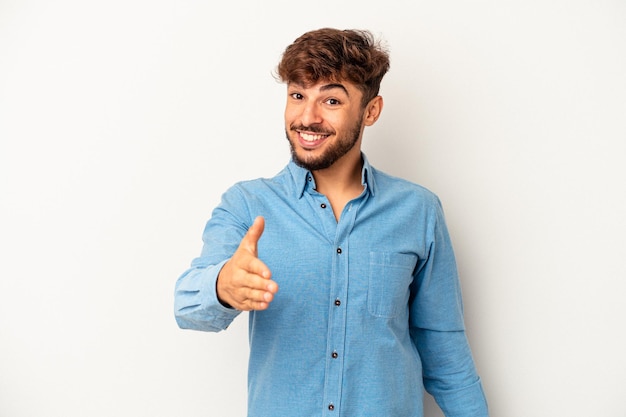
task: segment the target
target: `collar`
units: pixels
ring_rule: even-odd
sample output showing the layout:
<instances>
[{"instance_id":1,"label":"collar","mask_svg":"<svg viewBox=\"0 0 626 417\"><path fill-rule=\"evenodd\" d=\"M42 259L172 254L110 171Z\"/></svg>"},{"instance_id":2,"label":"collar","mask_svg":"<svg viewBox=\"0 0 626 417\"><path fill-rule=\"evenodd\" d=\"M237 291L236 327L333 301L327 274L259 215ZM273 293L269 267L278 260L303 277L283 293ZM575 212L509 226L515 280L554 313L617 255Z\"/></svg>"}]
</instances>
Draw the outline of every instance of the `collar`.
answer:
<instances>
[{"instance_id":1,"label":"collar","mask_svg":"<svg viewBox=\"0 0 626 417\"><path fill-rule=\"evenodd\" d=\"M294 193L296 198L300 199L303 195L310 183L311 188L315 188L314 179L312 173L308 170L299 166L292 159L287 167L291 175L294 185ZM376 186L374 174L374 169L370 164L365 154L361 153L363 164L361 182L365 189L374 197L376 190Z\"/></svg>"}]
</instances>

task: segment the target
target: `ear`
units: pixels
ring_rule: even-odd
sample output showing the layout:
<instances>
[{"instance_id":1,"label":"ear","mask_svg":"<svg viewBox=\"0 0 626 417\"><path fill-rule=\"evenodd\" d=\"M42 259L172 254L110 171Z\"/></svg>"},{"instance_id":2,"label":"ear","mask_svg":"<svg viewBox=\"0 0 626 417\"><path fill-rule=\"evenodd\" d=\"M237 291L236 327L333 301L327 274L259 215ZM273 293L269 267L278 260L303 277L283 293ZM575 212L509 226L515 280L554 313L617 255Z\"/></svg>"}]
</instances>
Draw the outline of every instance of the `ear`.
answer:
<instances>
[{"instance_id":1,"label":"ear","mask_svg":"<svg viewBox=\"0 0 626 417\"><path fill-rule=\"evenodd\" d=\"M374 124L378 119L382 110L383 106L383 100L381 96L376 96L367 104L365 109L363 122L365 126L370 126Z\"/></svg>"}]
</instances>

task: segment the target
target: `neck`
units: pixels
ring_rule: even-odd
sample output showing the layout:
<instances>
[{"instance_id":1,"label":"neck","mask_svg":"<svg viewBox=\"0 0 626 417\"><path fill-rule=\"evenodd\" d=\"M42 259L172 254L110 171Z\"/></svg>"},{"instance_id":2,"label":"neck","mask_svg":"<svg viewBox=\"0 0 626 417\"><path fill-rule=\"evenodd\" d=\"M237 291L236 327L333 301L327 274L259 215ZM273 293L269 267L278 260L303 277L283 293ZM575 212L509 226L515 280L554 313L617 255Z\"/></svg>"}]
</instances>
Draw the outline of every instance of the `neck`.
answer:
<instances>
[{"instance_id":1,"label":"neck","mask_svg":"<svg viewBox=\"0 0 626 417\"><path fill-rule=\"evenodd\" d=\"M327 195L336 195L356 193L357 196L364 189L361 182L362 176L363 161L359 150L358 154L353 155L347 154L340 160L328 168L321 170L312 171L315 180L317 192Z\"/></svg>"}]
</instances>

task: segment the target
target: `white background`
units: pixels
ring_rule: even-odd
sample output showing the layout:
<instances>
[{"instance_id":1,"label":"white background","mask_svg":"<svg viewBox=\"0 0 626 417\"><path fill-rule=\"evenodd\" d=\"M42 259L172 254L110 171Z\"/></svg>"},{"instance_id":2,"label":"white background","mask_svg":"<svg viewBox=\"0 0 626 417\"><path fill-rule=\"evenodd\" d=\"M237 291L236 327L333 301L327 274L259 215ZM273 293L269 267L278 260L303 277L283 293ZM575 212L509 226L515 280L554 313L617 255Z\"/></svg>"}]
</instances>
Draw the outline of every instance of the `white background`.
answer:
<instances>
[{"instance_id":1,"label":"white background","mask_svg":"<svg viewBox=\"0 0 626 417\"><path fill-rule=\"evenodd\" d=\"M285 89L271 77L284 47L305 31L325 26L370 29L388 42L393 63L381 89L386 104L379 123L366 130L364 148L374 166L425 185L441 197L457 252L465 299L468 333L493 417L626 416L626 188L626 3L620 0L409 1L283 1L115 0L104 2L73 0L0 0L0 417L200 416L233 417L245 415L247 342L245 315L226 332L215 334L178 330L173 319L173 282L200 251L203 225L224 190L237 180L273 175L286 164L289 156L282 123ZM428 396L427 416L442 415Z\"/></svg>"}]
</instances>

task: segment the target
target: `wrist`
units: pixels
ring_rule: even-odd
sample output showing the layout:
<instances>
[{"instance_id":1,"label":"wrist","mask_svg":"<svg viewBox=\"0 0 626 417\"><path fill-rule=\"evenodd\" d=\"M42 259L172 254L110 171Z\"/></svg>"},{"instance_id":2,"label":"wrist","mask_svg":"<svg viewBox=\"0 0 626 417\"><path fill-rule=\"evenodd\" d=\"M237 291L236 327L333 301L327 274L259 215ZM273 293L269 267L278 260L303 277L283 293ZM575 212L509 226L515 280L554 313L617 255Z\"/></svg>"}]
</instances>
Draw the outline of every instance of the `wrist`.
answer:
<instances>
[{"instance_id":1,"label":"wrist","mask_svg":"<svg viewBox=\"0 0 626 417\"><path fill-rule=\"evenodd\" d=\"M218 284L219 280L219 275L218 278L216 281L216 288L215 286L216 295L218 302L223 306L230 309L233 309L233 307L228 303L223 300L222 299L219 294Z\"/></svg>"}]
</instances>

